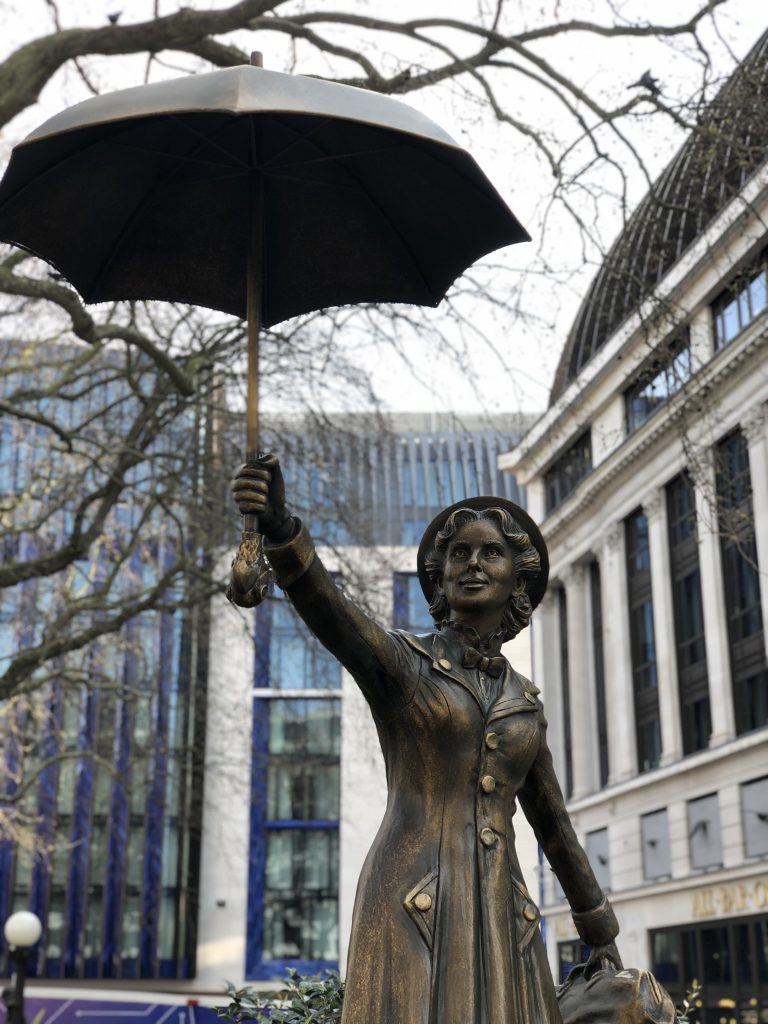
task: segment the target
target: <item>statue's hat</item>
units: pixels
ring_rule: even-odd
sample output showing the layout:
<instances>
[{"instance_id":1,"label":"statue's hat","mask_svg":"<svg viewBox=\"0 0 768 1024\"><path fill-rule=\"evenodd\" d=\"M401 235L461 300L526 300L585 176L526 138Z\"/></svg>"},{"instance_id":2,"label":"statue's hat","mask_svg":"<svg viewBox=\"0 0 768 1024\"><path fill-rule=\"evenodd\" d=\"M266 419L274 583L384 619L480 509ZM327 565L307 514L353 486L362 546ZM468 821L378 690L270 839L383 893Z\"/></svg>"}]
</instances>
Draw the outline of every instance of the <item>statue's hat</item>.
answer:
<instances>
[{"instance_id":1,"label":"statue's hat","mask_svg":"<svg viewBox=\"0 0 768 1024\"><path fill-rule=\"evenodd\" d=\"M492 508L505 509L520 527L523 532L527 533L532 544L539 554L541 565L540 572L534 577L526 579L526 587L531 603L534 608L539 604L546 590L549 572L549 562L546 544L538 526L523 508L508 499L495 496L478 496L466 498L441 511L426 528L418 549L417 558L418 576L422 590L427 600L431 601L433 594L433 584L426 571L425 562L434 545L437 534L441 530L452 513L464 508L480 511Z\"/></svg>"}]
</instances>

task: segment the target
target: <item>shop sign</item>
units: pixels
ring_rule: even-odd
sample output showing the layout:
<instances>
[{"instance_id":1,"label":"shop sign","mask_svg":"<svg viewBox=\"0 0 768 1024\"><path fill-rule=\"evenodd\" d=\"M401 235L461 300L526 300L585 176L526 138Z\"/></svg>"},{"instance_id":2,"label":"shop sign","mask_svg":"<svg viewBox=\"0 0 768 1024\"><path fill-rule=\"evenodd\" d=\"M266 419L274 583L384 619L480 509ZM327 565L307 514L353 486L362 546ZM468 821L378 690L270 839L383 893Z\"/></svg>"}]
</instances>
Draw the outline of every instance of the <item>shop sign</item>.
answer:
<instances>
[{"instance_id":1,"label":"shop sign","mask_svg":"<svg viewBox=\"0 0 768 1024\"><path fill-rule=\"evenodd\" d=\"M723 884L698 890L693 893L692 916L694 920L728 915L736 913L748 913L768 910L768 877L754 881Z\"/></svg>"}]
</instances>

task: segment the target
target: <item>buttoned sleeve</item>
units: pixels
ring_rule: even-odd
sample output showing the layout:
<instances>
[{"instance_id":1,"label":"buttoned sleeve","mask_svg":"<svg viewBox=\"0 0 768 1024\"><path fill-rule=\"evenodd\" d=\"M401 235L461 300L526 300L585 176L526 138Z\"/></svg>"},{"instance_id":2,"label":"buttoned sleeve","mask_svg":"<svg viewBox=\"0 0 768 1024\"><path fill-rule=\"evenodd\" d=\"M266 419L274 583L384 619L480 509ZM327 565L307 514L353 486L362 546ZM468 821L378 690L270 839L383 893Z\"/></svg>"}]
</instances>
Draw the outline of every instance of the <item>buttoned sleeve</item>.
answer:
<instances>
[{"instance_id":1,"label":"buttoned sleeve","mask_svg":"<svg viewBox=\"0 0 768 1024\"><path fill-rule=\"evenodd\" d=\"M293 536L282 544L265 544L265 552L276 580L312 632L354 677L374 711L382 717L395 713L409 700L418 681L407 646L377 624L341 592L318 556L308 532L297 519L297 529Z\"/></svg>"},{"instance_id":2,"label":"buttoned sleeve","mask_svg":"<svg viewBox=\"0 0 768 1024\"><path fill-rule=\"evenodd\" d=\"M551 753L546 740L546 720L540 703L539 706L541 729L540 746L534 763L529 771L519 795L520 803L547 858L558 879L571 907L575 926L582 940L591 946L608 945L620 931L614 913L599 885L586 855L579 842L567 811L563 795L554 770Z\"/></svg>"}]
</instances>

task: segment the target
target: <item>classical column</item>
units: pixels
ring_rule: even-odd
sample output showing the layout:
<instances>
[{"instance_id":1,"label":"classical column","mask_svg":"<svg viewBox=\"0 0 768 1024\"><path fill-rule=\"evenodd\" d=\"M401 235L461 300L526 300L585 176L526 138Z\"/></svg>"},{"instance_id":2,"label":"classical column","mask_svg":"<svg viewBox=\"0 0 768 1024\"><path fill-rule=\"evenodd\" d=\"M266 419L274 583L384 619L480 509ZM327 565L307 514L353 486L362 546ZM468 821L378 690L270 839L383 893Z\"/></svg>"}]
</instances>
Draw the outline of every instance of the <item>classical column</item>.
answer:
<instances>
[{"instance_id":1,"label":"classical column","mask_svg":"<svg viewBox=\"0 0 768 1024\"><path fill-rule=\"evenodd\" d=\"M741 427L748 445L757 559L762 610L763 630L766 646L768 646L768 432L764 405L760 403L755 410L751 410Z\"/></svg>"},{"instance_id":2,"label":"classical column","mask_svg":"<svg viewBox=\"0 0 768 1024\"><path fill-rule=\"evenodd\" d=\"M609 785L635 776L637 772L637 753L631 664L624 527L622 523L613 525L604 531L601 564L601 580L607 717L609 724Z\"/></svg>"},{"instance_id":3,"label":"classical column","mask_svg":"<svg viewBox=\"0 0 768 1024\"><path fill-rule=\"evenodd\" d=\"M561 575L566 593L568 662L569 679L573 786L572 799L577 799L595 791L597 787L594 769L594 753L597 748L594 703L594 687L589 656L589 623L588 612L589 604L588 575L585 565L575 564Z\"/></svg>"},{"instance_id":4,"label":"classical column","mask_svg":"<svg viewBox=\"0 0 768 1024\"><path fill-rule=\"evenodd\" d=\"M699 460L695 482L695 494L701 587L712 732L709 747L716 747L735 737L735 724L731 677L730 657L720 541L717 514L717 495L713 460L711 454L708 460Z\"/></svg>"},{"instance_id":5,"label":"classical column","mask_svg":"<svg viewBox=\"0 0 768 1024\"><path fill-rule=\"evenodd\" d=\"M682 753L682 738L672 589L665 493L661 487L646 499L642 506L648 522L654 633L662 749L660 763L665 765L681 759Z\"/></svg>"},{"instance_id":6,"label":"classical column","mask_svg":"<svg viewBox=\"0 0 768 1024\"><path fill-rule=\"evenodd\" d=\"M564 739L562 718L559 624L556 595L556 588L551 586L535 611L531 626L533 632L532 637L533 681L540 689L548 724L549 742L557 777L564 782Z\"/></svg>"}]
</instances>

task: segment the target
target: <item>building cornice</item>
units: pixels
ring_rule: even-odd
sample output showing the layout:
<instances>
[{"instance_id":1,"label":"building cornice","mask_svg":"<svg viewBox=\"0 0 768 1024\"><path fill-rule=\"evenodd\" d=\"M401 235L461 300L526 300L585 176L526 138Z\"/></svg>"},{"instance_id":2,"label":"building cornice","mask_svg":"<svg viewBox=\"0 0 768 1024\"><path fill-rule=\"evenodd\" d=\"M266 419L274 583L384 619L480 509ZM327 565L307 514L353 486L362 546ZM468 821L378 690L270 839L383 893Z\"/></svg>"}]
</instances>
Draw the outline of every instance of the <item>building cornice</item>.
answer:
<instances>
[{"instance_id":1,"label":"building cornice","mask_svg":"<svg viewBox=\"0 0 768 1024\"><path fill-rule=\"evenodd\" d=\"M763 317L751 327L745 330L741 337L719 352L641 427L630 435L581 482L576 489L540 526L548 544L556 543L564 531L602 496L606 488L624 474L646 452L654 448L690 414L691 401L703 400L743 366L745 362L768 347L768 328ZM703 431L712 430L711 424L705 421ZM638 504L644 495L637 493Z\"/></svg>"},{"instance_id":2,"label":"building cornice","mask_svg":"<svg viewBox=\"0 0 768 1024\"><path fill-rule=\"evenodd\" d=\"M684 775L717 765L721 761L761 746L768 746L768 726L712 748L695 753L627 780L608 786L596 793L567 802L568 814L575 815L604 805L613 806L612 802L619 798L647 789L656 805L660 800L658 789L660 784L670 779L674 779L679 792L688 791L682 781ZM691 791L692 796L699 795Z\"/></svg>"},{"instance_id":3,"label":"building cornice","mask_svg":"<svg viewBox=\"0 0 768 1024\"><path fill-rule=\"evenodd\" d=\"M647 901L651 897L668 895L698 890L703 886L708 887L724 885L747 880L764 878L766 873L765 861L761 860L723 868L701 870L689 875L669 878L662 881L649 881L641 885L626 889L610 890L611 903L617 908L635 900ZM567 903L544 905L541 909L545 917L553 919L562 914L570 918L571 910ZM576 935L576 930L574 925L572 934Z\"/></svg>"},{"instance_id":4,"label":"building cornice","mask_svg":"<svg viewBox=\"0 0 768 1024\"><path fill-rule=\"evenodd\" d=\"M617 360L622 358L638 339L647 337L649 323L660 322L659 341L670 332L663 322L663 313L672 309L689 290L692 280L701 273L702 266L711 266L730 242L745 235L745 220L751 221L763 232L761 208L768 200L768 161L753 177L739 196L735 197L670 270L654 292L616 331L612 337L600 348L558 399L530 429L514 449L499 456L498 468L515 474L519 483L525 485L546 466L573 434L587 424L593 412L589 405L596 390ZM702 294L685 308L688 315L710 297Z\"/></svg>"}]
</instances>

